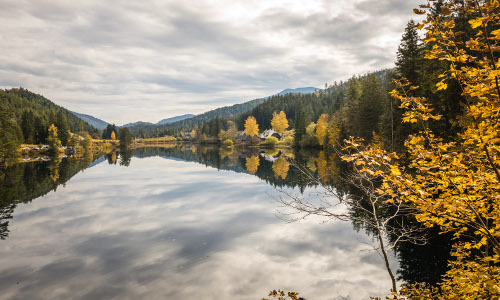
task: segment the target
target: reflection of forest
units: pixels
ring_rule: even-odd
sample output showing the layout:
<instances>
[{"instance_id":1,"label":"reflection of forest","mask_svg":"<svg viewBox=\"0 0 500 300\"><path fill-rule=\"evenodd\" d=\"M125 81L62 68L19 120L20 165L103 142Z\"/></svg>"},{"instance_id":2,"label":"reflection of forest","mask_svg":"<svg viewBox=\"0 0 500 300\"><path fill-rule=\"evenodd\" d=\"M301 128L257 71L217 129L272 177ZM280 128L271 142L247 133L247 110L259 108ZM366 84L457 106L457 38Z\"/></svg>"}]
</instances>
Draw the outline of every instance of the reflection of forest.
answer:
<instances>
[{"instance_id":1,"label":"reflection of forest","mask_svg":"<svg viewBox=\"0 0 500 300\"><path fill-rule=\"evenodd\" d=\"M311 182L303 177L299 169L304 170L335 188L340 195L363 198L359 190L344 181L345 174L349 171L349 166L340 159L338 155L324 151L307 150L307 149L292 153L276 149L248 149L218 148L214 146L185 145L167 148L160 148L135 149L135 156L141 157L156 156L195 162L221 170L229 170L240 173L248 173L254 175L278 188L287 187L297 188L302 192L308 187L312 186ZM400 243L396 251L400 266L398 272L400 280L413 283L417 281L432 284L436 284L447 269L447 262L450 258L449 237L437 234L438 230L429 230L428 234L430 241L429 245L419 246L408 243ZM369 234L373 234L373 229L363 227L358 224L353 224L357 230L364 230ZM352 215L360 212L352 211Z\"/></svg>"},{"instance_id":2,"label":"reflection of forest","mask_svg":"<svg viewBox=\"0 0 500 300\"><path fill-rule=\"evenodd\" d=\"M5 169L0 169L0 238L5 239L8 235L8 224L18 203L31 201L48 193L68 181L81 170L106 161L110 164L117 164L121 166L127 166L131 163L132 157L145 158L153 156L199 163L216 169L251 174L278 188L297 188L301 192L314 185L302 175L302 169L333 186L340 194L363 198L359 191L344 182L344 174L348 171L348 167L337 155L323 151L315 151L303 150L295 153L288 151L273 149L249 149L219 148L215 146L207 146L182 144L168 147L147 147L112 153L96 158L90 153L86 156L79 158L75 157L62 159L56 158L51 160L17 164ZM450 243L448 237L436 234L437 231L429 231L432 243L425 246L417 246L402 242L397 250L397 256L400 263L399 274L402 281L413 282L417 279L434 285L446 269ZM353 224L357 230L364 230L371 234L371 228L364 228L358 224ZM359 213L353 210L353 214Z\"/></svg>"},{"instance_id":3,"label":"reflection of forest","mask_svg":"<svg viewBox=\"0 0 500 300\"><path fill-rule=\"evenodd\" d=\"M16 164L0 170L0 238L5 239L8 235L8 220L12 218L12 214L17 204L29 202L48 193L53 190L55 191L59 185L64 184L80 171L88 167L95 160L91 152L81 157L72 157L68 158L54 157L47 161L40 161Z\"/></svg>"}]
</instances>

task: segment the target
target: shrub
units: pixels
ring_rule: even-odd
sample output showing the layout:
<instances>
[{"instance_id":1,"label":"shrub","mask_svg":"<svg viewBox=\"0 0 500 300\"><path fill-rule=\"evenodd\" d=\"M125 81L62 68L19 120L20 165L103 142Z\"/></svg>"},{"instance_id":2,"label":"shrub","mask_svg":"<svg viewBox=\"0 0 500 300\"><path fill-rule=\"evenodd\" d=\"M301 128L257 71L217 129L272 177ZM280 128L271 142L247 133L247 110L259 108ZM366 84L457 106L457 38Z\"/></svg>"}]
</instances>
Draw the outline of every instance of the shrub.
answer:
<instances>
[{"instance_id":1,"label":"shrub","mask_svg":"<svg viewBox=\"0 0 500 300\"><path fill-rule=\"evenodd\" d=\"M265 146L274 147L278 144L278 139L275 137L271 137L273 136L269 137L263 142L264 147Z\"/></svg>"},{"instance_id":2,"label":"shrub","mask_svg":"<svg viewBox=\"0 0 500 300\"><path fill-rule=\"evenodd\" d=\"M227 139L225 140L224 140L222 144L223 144L224 147L226 147L230 148L234 146L234 144L232 140L228 139Z\"/></svg>"},{"instance_id":3,"label":"shrub","mask_svg":"<svg viewBox=\"0 0 500 300\"><path fill-rule=\"evenodd\" d=\"M288 136L282 139L281 144L288 146L290 146L294 144L294 137L290 136Z\"/></svg>"}]
</instances>

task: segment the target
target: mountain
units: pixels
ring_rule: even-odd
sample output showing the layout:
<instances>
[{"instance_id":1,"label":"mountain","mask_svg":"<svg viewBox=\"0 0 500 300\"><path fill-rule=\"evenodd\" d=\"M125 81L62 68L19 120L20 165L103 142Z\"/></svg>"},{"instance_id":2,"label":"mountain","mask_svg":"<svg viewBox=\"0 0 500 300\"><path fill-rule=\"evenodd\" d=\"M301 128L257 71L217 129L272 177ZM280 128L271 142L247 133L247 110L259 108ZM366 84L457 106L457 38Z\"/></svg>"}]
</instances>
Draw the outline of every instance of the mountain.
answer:
<instances>
[{"instance_id":1,"label":"mountain","mask_svg":"<svg viewBox=\"0 0 500 300\"><path fill-rule=\"evenodd\" d=\"M313 87L303 87L305 88L288 89L288 88L278 93L277 95L294 94L311 94L318 90L318 91L322 89L320 89Z\"/></svg>"},{"instance_id":2,"label":"mountain","mask_svg":"<svg viewBox=\"0 0 500 300\"><path fill-rule=\"evenodd\" d=\"M154 126L155 124L147 122L139 121L138 122L130 123L128 123L124 125L120 126L121 127L130 127L143 126L147 126L151 125Z\"/></svg>"},{"instance_id":3,"label":"mountain","mask_svg":"<svg viewBox=\"0 0 500 300\"><path fill-rule=\"evenodd\" d=\"M154 132L163 132L168 129L177 128L182 128L186 129L190 128L194 128L197 124L209 121L216 118L233 119L240 115L253 109L260 104L264 103L270 98L280 95L293 94L309 94L314 93L316 88L312 87L303 87L305 88L290 89L286 89L274 95L249 101L243 103L230 106L226 106L219 108L188 118L169 123L159 124L158 125L142 122L136 122L139 123L129 128L133 136L139 134L145 137Z\"/></svg>"},{"instance_id":4,"label":"mountain","mask_svg":"<svg viewBox=\"0 0 500 300\"><path fill-rule=\"evenodd\" d=\"M168 123L172 123L194 117L196 115L192 114L187 114L179 116L164 119L155 124L159 125L163 125Z\"/></svg>"},{"instance_id":5,"label":"mountain","mask_svg":"<svg viewBox=\"0 0 500 300\"><path fill-rule=\"evenodd\" d=\"M268 98L265 102L261 103L250 110L238 116L235 120L238 128L242 129L246 120L249 116L253 116L259 125L259 129L266 129L272 127L271 122L273 117L273 113L277 111L284 111L288 119L291 128L295 127L295 114L298 109L302 105L307 115L307 123L316 121L324 113L331 113L340 109L349 99L345 100L347 92L348 81L339 84L330 86L326 89L319 89L317 94L314 93L315 88L286 89L275 95ZM366 80L371 73L378 79L380 84L383 89L387 89L388 79L390 75L391 69L379 70L359 77L360 83Z\"/></svg>"},{"instance_id":6,"label":"mountain","mask_svg":"<svg viewBox=\"0 0 500 300\"><path fill-rule=\"evenodd\" d=\"M5 109L10 112L12 118L18 125L22 131L20 140L39 143L46 140L48 129L51 124L60 124L68 130L74 133L78 133L82 130L92 133L97 132L97 129L81 119L65 108L58 105L43 96L22 88L13 88L9 90L0 90L0 105Z\"/></svg>"},{"instance_id":7,"label":"mountain","mask_svg":"<svg viewBox=\"0 0 500 300\"><path fill-rule=\"evenodd\" d=\"M71 113L89 124L94 127L100 130L105 129L108 124L108 123L100 119L94 117L90 115L84 114L79 113L71 111Z\"/></svg>"}]
</instances>

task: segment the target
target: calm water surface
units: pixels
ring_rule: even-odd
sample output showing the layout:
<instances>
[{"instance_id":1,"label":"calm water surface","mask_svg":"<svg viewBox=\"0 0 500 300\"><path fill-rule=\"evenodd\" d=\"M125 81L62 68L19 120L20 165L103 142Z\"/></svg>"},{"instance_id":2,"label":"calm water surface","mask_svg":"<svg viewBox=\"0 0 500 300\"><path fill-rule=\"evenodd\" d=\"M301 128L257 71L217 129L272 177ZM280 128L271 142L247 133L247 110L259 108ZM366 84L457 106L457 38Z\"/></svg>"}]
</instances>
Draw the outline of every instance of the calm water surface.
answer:
<instances>
[{"instance_id":1,"label":"calm water surface","mask_svg":"<svg viewBox=\"0 0 500 300\"><path fill-rule=\"evenodd\" d=\"M299 292L308 299L365 299L386 294L391 285L379 254L368 249L363 243L372 241L365 233L355 231L349 223L312 218L298 223L287 223L277 217L278 205L272 196L280 195L268 181L278 180L281 185L293 175L260 178L247 172L244 156L211 159L220 169L198 163L211 152L196 156L196 150L187 147L170 152L137 150L134 156L99 158L83 170L64 160L55 167L50 163L32 162L0 178L3 182L3 238L0 242L0 299L262 299L270 290L279 288ZM259 155L258 174L272 174L272 162ZM5 201L23 201L10 207ZM25 186L22 190L16 190L13 184ZM299 188L284 187L299 194ZM312 191L306 187L305 195Z\"/></svg>"}]
</instances>

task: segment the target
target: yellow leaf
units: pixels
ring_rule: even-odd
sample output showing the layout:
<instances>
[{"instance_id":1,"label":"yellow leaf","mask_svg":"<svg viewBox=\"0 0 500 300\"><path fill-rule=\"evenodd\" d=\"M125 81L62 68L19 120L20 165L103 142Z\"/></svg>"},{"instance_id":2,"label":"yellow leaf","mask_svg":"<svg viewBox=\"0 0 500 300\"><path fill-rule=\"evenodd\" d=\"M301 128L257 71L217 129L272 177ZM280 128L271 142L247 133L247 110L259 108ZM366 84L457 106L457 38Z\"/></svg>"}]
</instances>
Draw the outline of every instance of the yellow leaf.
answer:
<instances>
[{"instance_id":1,"label":"yellow leaf","mask_svg":"<svg viewBox=\"0 0 500 300\"><path fill-rule=\"evenodd\" d=\"M478 27L482 25L482 19L472 19L474 20L470 20L469 22L471 25L473 29Z\"/></svg>"},{"instance_id":2,"label":"yellow leaf","mask_svg":"<svg viewBox=\"0 0 500 300\"><path fill-rule=\"evenodd\" d=\"M397 176L401 175L401 173L398 167L399 166L391 166L391 174Z\"/></svg>"}]
</instances>

